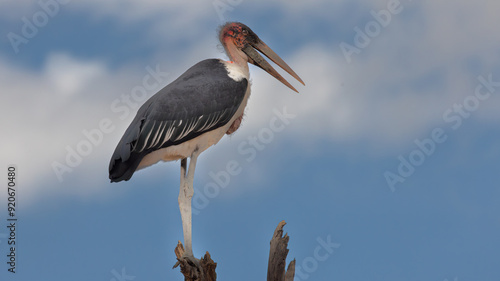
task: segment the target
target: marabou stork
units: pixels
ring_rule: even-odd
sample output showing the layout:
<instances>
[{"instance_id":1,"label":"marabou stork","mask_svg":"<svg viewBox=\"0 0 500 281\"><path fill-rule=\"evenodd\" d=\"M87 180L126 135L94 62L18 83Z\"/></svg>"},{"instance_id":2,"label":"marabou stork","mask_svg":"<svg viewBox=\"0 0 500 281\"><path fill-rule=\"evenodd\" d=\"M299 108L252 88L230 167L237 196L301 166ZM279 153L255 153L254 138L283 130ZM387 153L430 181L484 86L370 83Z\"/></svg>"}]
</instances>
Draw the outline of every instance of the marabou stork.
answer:
<instances>
[{"instance_id":1,"label":"marabou stork","mask_svg":"<svg viewBox=\"0 0 500 281\"><path fill-rule=\"evenodd\" d=\"M250 93L248 62L263 69L294 91L299 92L281 76L256 50L258 50L304 85L300 77L246 25L236 22L231 22L221 26L219 38L230 60L212 59L203 60L190 68L178 78L155 94L140 107L137 114L119 142L112 156L109 167L109 177L112 182L128 181L136 171L162 161L181 160L180 192L178 199L183 228L185 251L184 258L193 258L191 234L191 203L193 195L193 180L197 158L200 153L216 143L226 134L231 134L239 128ZM191 159L187 170L187 158Z\"/></svg>"}]
</instances>

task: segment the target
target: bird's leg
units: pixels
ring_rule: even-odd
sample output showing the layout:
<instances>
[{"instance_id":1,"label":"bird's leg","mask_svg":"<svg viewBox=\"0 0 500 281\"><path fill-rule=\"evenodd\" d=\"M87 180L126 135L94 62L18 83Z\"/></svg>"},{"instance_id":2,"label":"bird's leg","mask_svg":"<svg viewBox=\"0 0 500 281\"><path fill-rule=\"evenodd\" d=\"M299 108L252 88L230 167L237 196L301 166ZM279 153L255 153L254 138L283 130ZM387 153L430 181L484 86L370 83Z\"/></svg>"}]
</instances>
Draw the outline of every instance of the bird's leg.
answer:
<instances>
[{"instance_id":1,"label":"bird's leg","mask_svg":"<svg viewBox=\"0 0 500 281\"><path fill-rule=\"evenodd\" d=\"M187 159L185 158L181 160L181 181L179 197L178 199L182 222L183 228L184 241L184 245L185 249L184 256L190 258L194 258L192 250L192 209L191 205L194 192L193 185L194 173L196 164L197 156L198 156L196 152L191 155L189 165L189 169L187 169L187 175L186 173L187 163Z\"/></svg>"},{"instance_id":2,"label":"bird's leg","mask_svg":"<svg viewBox=\"0 0 500 281\"><path fill-rule=\"evenodd\" d=\"M178 200L182 223L184 240L184 249L185 247L184 256L193 256L192 250L191 237L191 225L192 221L191 212L191 199L194 193L195 192L189 192L190 190L186 172L187 168L187 158L181 159L181 167L180 190Z\"/></svg>"}]
</instances>

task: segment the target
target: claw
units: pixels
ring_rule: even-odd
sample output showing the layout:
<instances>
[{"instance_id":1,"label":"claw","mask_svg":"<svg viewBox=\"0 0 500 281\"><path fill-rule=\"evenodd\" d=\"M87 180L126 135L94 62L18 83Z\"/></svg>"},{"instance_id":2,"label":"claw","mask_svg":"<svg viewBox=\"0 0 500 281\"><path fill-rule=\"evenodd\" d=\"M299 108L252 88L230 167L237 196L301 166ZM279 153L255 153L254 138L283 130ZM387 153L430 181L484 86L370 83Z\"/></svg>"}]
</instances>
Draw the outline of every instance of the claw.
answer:
<instances>
[{"instance_id":1,"label":"claw","mask_svg":"<svg viewBox=\"0 0 500 281\"><path fill-rule=\"evenodd\" d=\"M196 258L191 254L193 253L186 253L182 243L180 242L182 241L178 241L178 243L176 247L174 252L175 252L177 259L177 261L173 267L174 268L178 267L183 261L187 262L187 264L200 268L200 260Z\"/></svg>"}]
</instances>

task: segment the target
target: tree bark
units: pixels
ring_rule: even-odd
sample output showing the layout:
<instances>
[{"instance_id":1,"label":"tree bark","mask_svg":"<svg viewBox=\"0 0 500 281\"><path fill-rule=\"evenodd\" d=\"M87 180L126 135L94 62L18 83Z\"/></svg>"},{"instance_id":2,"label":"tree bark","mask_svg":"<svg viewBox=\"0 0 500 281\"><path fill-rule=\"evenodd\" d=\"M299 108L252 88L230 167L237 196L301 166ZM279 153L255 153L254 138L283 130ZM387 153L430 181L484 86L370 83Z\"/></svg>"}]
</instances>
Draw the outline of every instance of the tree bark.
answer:
<instances>
[{"instance_id":1,"label":"tree bark","mask_svg":"<svg viewBox=\"0 0 500 281\"><path fill-rule=\"evenodd\" d=\"M295 259L291 261L286 272L285 269L286 263L286 259L289 249L287 249L289 238L288 234L283 235L283 228L286 223L282 220L278 225L274 232L273 236L270 242L270 251L268 265L267 281L293 281L295 272Z\"/></svg>"},{"instance_id":2,"label":"tree bark","mask_svg":"<svg viewBox=\"0 0 500 281\"><path fill-rule=\"evenodd\" d=\"M285 272L286 258L289 251L287 248L289 239L289 237L286 233L283 237L283 228L285 224L285 221L281 221L275 230L272 238L270 242L270 249L268 265L267 281L293 281L295 272L295 259L290 262L286 271ZM184 248L181 242L179 241L174 251L178 260L174 267L175 268L180 266L180 272L184 275L185 281L215 281L217 276L215 272L217 264L211 258L210 254L207 252L201 260L194 258L194 260L183 258Z\"/></svg>"}]
</instances>

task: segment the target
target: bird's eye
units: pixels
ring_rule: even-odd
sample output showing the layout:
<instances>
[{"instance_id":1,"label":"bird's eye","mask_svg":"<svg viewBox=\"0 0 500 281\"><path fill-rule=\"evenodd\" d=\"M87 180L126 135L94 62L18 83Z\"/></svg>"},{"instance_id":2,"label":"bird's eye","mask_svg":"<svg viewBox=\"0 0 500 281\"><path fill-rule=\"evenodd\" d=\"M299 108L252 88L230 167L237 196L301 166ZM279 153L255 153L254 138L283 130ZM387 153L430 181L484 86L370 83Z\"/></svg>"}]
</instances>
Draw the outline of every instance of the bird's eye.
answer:
<instances>
[{"instance_id":1,"label":"bird's eye","mask_svg":"<svg viewBox=\"0 0 500 281\"><path fill-rule=\"evenodd\" d=\"M248 31L244 29L242 31L243 36L244 35L248 35Z\"/></svg>"}]
</instances>

